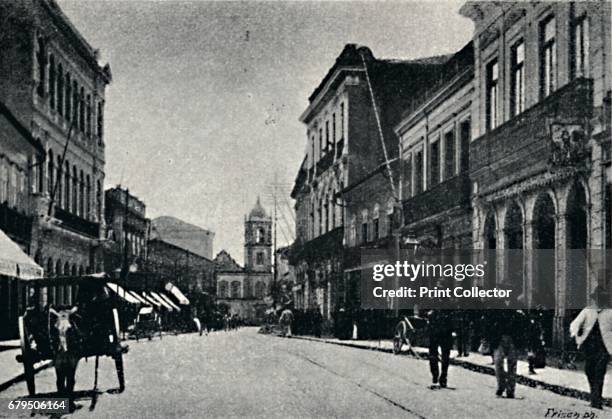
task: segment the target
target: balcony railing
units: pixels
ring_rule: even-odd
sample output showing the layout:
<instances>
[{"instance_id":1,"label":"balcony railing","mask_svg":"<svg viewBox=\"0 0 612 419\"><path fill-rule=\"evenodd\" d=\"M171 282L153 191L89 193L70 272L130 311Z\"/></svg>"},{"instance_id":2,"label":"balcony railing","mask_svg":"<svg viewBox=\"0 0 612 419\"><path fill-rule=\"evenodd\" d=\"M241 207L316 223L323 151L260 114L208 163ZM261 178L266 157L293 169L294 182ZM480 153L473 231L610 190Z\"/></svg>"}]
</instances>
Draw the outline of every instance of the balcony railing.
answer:
<instances>
[{"instance_id":1,"label":"balcony railing","mask_svg":"<svg viewBox=\"0 0 612 419\"><path fill-rule=\"evenodd\" d=\"M511 180L520 176L527 177L548 169L552 155L550 123L571 124L583 124L592 114L592 80L581 78L571 82L519 115L473 141L470 146L470 171L472 178L484 187L490 182L506 179Z\"/></svg>"},{"instance_id":2,"label":"balcony railing","mask_svg":"<svg viewBox=\"0 0 612 419\"><path fill-rule=\"evenodd\" d=\"M467 173L462 173L439 184L413 197L403 201L404 223L407 225L436 214L438 214L453 208L469 205L470 197L470 180Z\"/></svg>"},{"instance_id":3,"label":"balcony railing","mask_svg":"<svg viewBox=\"0 0 612 419\"><path fill-rule=\"evenodd\" d=\"M99 223L91 221L84 219L65 210L61 208L55 206L55 217L62 222L63 227L93 238L97 238L99 235Z\"/></svg>"},{"instance_id":4,"label":"balcony railing","mask_svg":"<svg viewBox=\"0 0 612 419\"><path fill-rule=\"evenodd\" d=\"M343 250L343 237L344 231L343 227L338 227L330 231L313 239L303 243L295 243L292 247L290 255L290 259L293 264L303 261L311 262L330 257L334 255L341 255Z\"/></svg>"},{"instance_id":5,"label":"balcony railing","mask_svg":"<svg viewBox=\"0 0 612 419\"><path fill-rule=\"evenodd\" d=\"M0 204L0 229L13 238L19 240L26 242L29 242L31 237L32 217L21 213L14 209L9 207L6 202L5 203Z\"/></svg>"}]
</instances>

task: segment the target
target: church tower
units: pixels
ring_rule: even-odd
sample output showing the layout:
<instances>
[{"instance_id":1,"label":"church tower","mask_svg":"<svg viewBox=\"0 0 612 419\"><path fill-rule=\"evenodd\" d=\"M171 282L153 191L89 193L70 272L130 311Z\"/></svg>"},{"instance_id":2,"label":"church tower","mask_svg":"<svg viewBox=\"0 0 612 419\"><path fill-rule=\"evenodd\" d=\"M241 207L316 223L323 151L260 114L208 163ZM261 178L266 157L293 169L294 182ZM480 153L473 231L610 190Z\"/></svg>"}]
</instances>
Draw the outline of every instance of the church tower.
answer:
<instances>
[{"instance_id":1,"label":"church tower","mask_svg":"<svg viewBox=\"0 0 612 419\"><path fill-rule=\"evenodd\" d=\"M244 265L246 271L257 272L272 272L272 221L271 217L267 215L258 197L255 205L248 215L245 220L245 250L244 248L245 261Z\"/></svg>"}]
</instances>

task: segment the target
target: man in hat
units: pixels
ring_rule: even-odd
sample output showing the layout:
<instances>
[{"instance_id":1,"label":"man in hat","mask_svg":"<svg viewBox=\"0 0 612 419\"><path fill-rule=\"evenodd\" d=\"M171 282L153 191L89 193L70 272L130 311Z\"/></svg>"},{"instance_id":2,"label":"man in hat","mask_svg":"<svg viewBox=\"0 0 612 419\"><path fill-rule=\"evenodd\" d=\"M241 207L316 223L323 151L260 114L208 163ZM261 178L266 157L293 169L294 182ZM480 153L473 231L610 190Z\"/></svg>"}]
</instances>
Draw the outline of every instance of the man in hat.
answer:
<instances>
[{"instance_id":1,"label":"man in hat","mask_svg":"<svg viewBox=\"0 0 612 419\"><path fill-rule=\"evenodd\" d=\"M497 384L496 396L502 397L505 391L507 398L513 399L515 396L516 372L518 353L524 346L524 334L526 329L527 321L525 313L521 310L515 309L521 302L516 298L512 296L514 290L511 284L501 284L501 288L512 290L509 297L503 301L501 308L490 310L487 315L487 339L490 343L493 354ZM506 360L507 370L504 366Z\"/></svg>"},{"instance_id":2,"label":"man in hat","mask_svg":"<svg viewBox=\"0 0 612 419\"><path fill-rule=\"evenodd\" d=\"M570 325L570 335L575 338L578 348L583 350L585 357L585 369L591 392L591 407L602 409L602 394L607 365L610 360L610 353L612 353L612 309L610 309L610 296L607 290L598 285L590 296L591 304L582 310Z\"/></svg>"}]
</instances>

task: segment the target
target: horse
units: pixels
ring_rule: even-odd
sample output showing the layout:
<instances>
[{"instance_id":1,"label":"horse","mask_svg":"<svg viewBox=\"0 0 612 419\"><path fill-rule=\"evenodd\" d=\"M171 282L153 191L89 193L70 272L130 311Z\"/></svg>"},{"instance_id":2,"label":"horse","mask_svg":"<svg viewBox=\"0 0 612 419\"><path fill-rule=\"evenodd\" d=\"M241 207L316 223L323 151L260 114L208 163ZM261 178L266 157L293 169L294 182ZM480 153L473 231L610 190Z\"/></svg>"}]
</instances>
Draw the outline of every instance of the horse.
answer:
<instances>
[{"instance_id":1,"label":"horse","mask_svg":"<svg viewBox=\"0 0 612 419\"><path fill-rule=\"evenodd\" d=\"M56 375L56 382L58 394L69 399L69 404L73 405L73 395L75 383L75 376L77 367L80 357L80 332L74 322L70 317L77 312L78 307L74 307L70 309L55 310L54 308L49 308L49 325L53 354L53 359ZM56 317L55 322L51 326L51 315Z\"/></svg>"}]
</instances>

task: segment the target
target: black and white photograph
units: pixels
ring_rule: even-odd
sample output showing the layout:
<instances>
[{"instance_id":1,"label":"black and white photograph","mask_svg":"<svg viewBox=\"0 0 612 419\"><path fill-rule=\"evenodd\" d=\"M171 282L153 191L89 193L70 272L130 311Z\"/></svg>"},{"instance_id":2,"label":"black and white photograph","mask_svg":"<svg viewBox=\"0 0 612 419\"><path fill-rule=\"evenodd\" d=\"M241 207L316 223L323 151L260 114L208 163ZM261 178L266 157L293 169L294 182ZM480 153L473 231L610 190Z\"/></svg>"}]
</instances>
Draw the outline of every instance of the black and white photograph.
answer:
<instances>
[{"instance_id":1,"label":"black and white photograph","mask_svg":"<svg viewBox=\"0 0 612 419\"><path fill-rule=\"evenodd\" d=\"M597 419L612 418L612 4L611 0L0 0L0 418L514 418Z\"/></svg>"}]
</instances>

